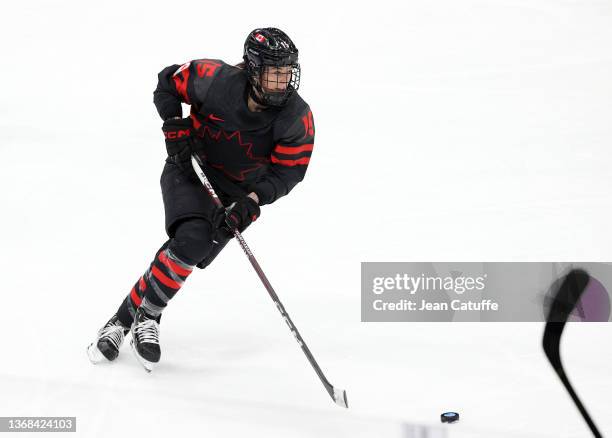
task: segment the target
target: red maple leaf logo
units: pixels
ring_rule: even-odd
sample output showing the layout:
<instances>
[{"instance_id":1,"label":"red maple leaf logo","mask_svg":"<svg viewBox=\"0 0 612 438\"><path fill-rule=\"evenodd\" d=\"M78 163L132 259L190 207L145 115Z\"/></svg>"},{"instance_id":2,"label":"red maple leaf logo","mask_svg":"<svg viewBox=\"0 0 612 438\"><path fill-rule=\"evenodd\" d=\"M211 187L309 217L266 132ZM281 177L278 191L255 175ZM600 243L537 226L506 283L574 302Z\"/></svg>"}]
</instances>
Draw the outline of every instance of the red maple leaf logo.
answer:
<instances>
[{"instance_id":1,"label":"red maple leaf logo","mask_svg":"<svg viewBox=\"0 0 612 438\"><path fill-rule=\"evenodd\" d=\"M265 157L258 157L253 155L253 146L251 142L243 142L241 132L238 130L228 133L221 128L218 132L214 132L206 125L202 125L199 134L204 138L208 138L218 143L222 141L227 145L238 146L238 148L232 147L228 148L227 152L228 156L233 154L233 159L237 158L249 162L248 166L241 165L239 169L228 169L224 164L219 164L209 163L209 165L222 171L234 180L244 181L246 174L255 171L269 163L269 158Z\"/></svg>"}]
</instances>

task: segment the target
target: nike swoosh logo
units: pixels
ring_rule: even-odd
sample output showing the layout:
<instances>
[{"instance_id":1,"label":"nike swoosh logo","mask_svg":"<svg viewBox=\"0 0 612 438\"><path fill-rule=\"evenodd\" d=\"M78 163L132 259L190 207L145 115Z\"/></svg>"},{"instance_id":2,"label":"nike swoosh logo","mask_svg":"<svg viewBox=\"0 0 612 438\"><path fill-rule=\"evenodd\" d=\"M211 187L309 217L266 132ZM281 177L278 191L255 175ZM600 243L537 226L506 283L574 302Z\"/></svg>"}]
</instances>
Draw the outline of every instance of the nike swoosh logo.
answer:
<instances>
[{"instance_id":1,"label":"nike swoosh logo","mask_svg":"<svg viewBox=\"0 0 612 438\"><path fill-rule=\"evenodd\" d=\"M215 121L219 121L223 122L224 120L224 119L214 116L216 115L210 114L209 115L209 119Z\"/></svg>"}]
</instances>

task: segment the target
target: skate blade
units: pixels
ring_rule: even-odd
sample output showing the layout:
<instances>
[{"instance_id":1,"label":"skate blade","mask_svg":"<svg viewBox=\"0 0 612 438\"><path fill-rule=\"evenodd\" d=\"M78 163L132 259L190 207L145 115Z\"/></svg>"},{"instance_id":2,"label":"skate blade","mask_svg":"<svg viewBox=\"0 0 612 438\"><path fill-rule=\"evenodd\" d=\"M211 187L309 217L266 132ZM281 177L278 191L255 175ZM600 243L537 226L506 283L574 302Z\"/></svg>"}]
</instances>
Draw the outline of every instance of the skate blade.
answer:
<instances>
[{"instance_id":1,"label":"skate blade","mask_svg":"<svg viewBox=\"0 0 612 438\"><path fill-rule=\"evenodd\" d=\"M105 361L109 361L106 358L98 348L95 342L92 342L87 348L87 355L89 359L92 364L98 364Z\"/></svg>"},{"instance_id":2,"label":"skate blade","mask_svg":"<svg viewBox=\"0 0 612 438\"><path fill-rule=\"evenodd\" d=\"M144 368L147 373L151 373L155 367L156 363L150 362L140 356L137 351L134 343L133 338L130 342L131 348L137 360Z\"/></svg>"}]
</instances>

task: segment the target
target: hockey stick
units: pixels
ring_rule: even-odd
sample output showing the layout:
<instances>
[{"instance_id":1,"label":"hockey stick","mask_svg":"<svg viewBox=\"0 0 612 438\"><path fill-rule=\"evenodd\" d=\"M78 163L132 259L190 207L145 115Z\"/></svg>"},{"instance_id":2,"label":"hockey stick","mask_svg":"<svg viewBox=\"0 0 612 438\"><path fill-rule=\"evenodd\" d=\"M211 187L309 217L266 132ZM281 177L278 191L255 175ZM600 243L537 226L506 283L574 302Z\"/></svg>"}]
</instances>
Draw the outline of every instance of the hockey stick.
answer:
<instances>
[{"instance_id":1,"label":"hockey stick","mask_svg":"<svg viewBox=\"0 0 612 438\"><path fill-rule=\"evenodd\" d=\"M320 379L328 393L337 405L348 408L346 391L335 387L328 381L293 322L292 321L274 290L241 234L237 229L231 230L269 294L302 350ZM197 155L192 154L191 159L192 165L198 177L213 200L216 206L223 208L223 206L215 191L200 165L201 161Z\"/></svg>"},{"instance_id":2,"label":"hockey stick","mask_svg":"<svg viewBox=\"0 0 612 438\"><path fill-rule=\"evenodd\" d=\"M562 333L569 316L578 303L579 299L589 283L590 277L588 273L579 269L575 269L567 274L562 283L552 302L545 329L543 339L543 346L546 356L588 425L595 438L601 438L602 436L572 386L566 374L561 361L560 352L560 344Z\"/></svg>"}]
</instances>

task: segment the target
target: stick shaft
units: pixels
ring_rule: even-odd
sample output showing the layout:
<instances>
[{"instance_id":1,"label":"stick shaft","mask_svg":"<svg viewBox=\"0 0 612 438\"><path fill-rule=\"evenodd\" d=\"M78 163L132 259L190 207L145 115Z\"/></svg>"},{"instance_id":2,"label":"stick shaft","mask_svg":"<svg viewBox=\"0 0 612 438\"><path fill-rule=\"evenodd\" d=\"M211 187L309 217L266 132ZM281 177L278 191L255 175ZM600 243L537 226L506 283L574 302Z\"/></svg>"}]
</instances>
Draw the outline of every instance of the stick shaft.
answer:
<instances>
[{"instance_id":1,"label":"stick shaft","mask_svg":"<svg viewBox=\"0 0 612 438\"><path fill-rule=\"evenodd\" d=\"M334 388L327 379L315 359L284 307L258 262L243 237L239 230L234 228L232 231L236 239L249 260L267 291L296 340L330 396L336 401L334 394ZM224 208L222 203L204 172L199 163L199 158L194 154L192 157L192 164L196 173L210 196L217 207Z\"/></svg>"}]
</instances>

